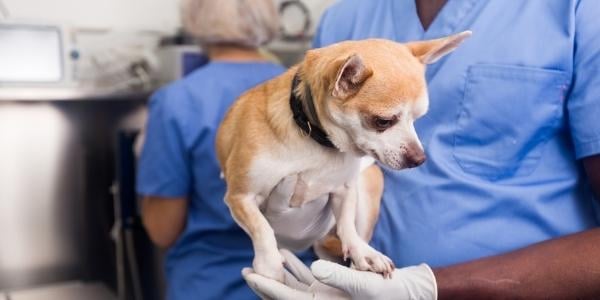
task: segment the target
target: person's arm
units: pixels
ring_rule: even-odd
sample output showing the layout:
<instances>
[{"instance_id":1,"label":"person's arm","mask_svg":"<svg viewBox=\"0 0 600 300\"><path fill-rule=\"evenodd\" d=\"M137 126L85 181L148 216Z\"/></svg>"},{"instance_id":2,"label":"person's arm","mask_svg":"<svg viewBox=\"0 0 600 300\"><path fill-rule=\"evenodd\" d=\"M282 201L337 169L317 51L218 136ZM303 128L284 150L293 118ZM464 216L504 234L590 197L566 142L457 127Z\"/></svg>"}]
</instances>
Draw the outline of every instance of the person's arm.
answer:
<instances>
[{"instance_id":1,"label":"person's arm","mask_svg":"<svg viewBox=\"0 0 600 300\"><path fill-rule=\"evenodd\" d=\"M600 299L600 228L547 241L512 252L457 265L433 270L437 281L439 299L504 299L508 298L529 299L541 298L546 299ZM600 154L583 159L583 164L597 199L600 199Z\"/></svg>"},{"instance_id":2,"label":"person's arm","mask_svg":"<svg viewBox=\"0 0 600 300\"><path fill-rule=\"evenodd\" d=\"M482 259L445 268L433 269L437 282L439 299L541 299L600 299L600 229L594 229L580 233L548 241L506 254Z\"/></svg>"},{"instance_id":3,"label":"person's arm","mask_svg":"<svg viewBox=\"0 0 600 300\"><path fill-rule=\"evenodd\" d=\"M187 209L191 187L191 160L183 138L193 134L188 130L183 130L181 124L185 124L189 118L196 118L195 113L186 114L191 109L181 109L182 104L185 108L187 95L179 88L167 87L156 92L152 97L149 104L149 117L143 134L138 137L143 144L139 158L136 181L136 189L141 198L141 213L142 221L149 237L158 247L165 248L172 246L184 229L187 219Z\"/></svg>"},{"instance_id":4,"label":"person's arm","mask_svg":"<svg viewBox=\"0 0 600 300\"><path fill-rule=\"evenodd\" d=\"M187 199L183 198L168 198L145 196L142 201L142 217L144 226L149 236L153 243L162 248L167 248L173 245L185 227L187 216Z\"/></svg>"}]
</instances>

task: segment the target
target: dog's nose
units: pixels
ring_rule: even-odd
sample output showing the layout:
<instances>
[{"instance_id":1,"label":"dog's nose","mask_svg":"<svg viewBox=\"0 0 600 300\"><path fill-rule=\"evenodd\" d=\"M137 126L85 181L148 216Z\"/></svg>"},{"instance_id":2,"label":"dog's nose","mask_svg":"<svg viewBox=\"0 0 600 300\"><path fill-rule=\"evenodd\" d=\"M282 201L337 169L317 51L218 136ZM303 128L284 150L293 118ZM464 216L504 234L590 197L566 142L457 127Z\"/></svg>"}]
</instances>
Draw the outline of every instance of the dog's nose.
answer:
<instances>
[{"instance_id":1,"label":"dog's nose","mask_svg":"<svg viewBox=\"0 0 600 300\"><path fill-rule=\"evenodd\" d=\"M411 145L407 150L405 158L405 162L407 167L409 168L413 168L419 166L425 162L426 160L426 156L424 152L419 145Z\"/></svg>"},{"instance_id":2,"label":"dog's nose","mask_svg":"<svg viewBox=\"0 0 600 300\"><path fill-rule=\"evenodd\" d=\"M421 165L422 164L426 161L426 156L423 154L418 156L412 157L407 157L406 162L406 166L409 168L414 168Z\"/></svg>"}]
</instances>

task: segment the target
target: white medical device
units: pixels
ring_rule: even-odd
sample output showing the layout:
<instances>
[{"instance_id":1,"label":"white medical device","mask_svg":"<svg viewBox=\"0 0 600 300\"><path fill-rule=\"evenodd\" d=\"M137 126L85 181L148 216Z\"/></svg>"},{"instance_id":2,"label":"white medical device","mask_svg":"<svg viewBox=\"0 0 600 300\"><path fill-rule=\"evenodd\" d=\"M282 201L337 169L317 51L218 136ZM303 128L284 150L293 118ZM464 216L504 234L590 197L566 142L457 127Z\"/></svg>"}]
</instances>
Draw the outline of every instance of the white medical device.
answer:
<instances>
[{"instance_id":1,"label":"white medical device","mask_svg":"<svg viewBox=\"0 0 600 300\"><path fill-rule=\"evenodd\" d=\"M73 28L57 25L0 22L0 99L67 99L97 97L119 93L129 93L143 91L150 91L154 88L152 75L155 65L155 56L152 49L159 37L147 36L134 32L119 33L106 29Z\"/></svg>"},{"instance_id":2,"label":"white medical device","mask_svg":"<svg viewBox=\"0 0 600 300\"><path fill-rule=\"evenodd\" d=\"M59 26L0 23L0 84L5 85L18 84L51 83L55 84L68 82L70 75L68 65L71 59L67 53L68 47L65 43L63 31Z\"/></svg>"}]
</instances>

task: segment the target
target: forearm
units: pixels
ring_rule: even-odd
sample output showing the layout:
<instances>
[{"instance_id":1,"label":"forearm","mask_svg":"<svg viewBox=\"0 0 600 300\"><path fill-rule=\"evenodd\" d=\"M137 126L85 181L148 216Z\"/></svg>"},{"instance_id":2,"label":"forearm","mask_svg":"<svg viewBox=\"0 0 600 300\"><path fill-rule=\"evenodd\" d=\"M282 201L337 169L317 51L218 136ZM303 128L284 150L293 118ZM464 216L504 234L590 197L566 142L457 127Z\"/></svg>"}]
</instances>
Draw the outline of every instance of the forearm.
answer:
<instances>
[{"instance_id":1,"label":"forearm","mask_svg":"<svg viewBox=\"0 0 600 300\"><path fill-rule=\"evenodd\" d=\"M529 247L502 255L490 257L449 267L433 269L437 280L439 299L590 299L600 299L600 229L595 229L536 244Z\"/></svg>"},{"instance_id":2,"label":"forearm","mask_svg":"<svg viewBox=\"0 0 600 300\"><path fill-rule=\"evenodd\" d=\"M523 249L502 255L482 259L449 267L434 270L438 285L439 299L503 299L510 298L533 299L537 298L550 299L600 299L600 228L599 228L533 245ZM597 200L600 200L600 155L595 155L582 160L589 182Z\"/></svg>"},{"instance_id":3,"label":"forearm","mask_svg":"<svg viewBox=\"0 0 600 300\"><path fill-rule=\"evenodd\" d=\"M158 246L162 248L168 248L173 244L184 229L187 217L187 200L184 198L170 198L148 197L144 197L142 204L142 217L145 228L151 240Z\"/></svg>"}]
</instances>

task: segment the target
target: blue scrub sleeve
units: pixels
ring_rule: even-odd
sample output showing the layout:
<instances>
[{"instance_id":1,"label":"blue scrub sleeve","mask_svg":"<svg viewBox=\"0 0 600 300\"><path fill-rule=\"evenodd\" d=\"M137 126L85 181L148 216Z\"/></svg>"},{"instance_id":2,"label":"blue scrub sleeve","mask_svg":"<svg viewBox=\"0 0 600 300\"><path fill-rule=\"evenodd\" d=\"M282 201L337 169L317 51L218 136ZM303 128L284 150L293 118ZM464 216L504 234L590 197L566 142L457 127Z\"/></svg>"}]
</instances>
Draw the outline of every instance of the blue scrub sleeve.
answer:
<instances>
[{"instance_id":1,"label":"blue scrub sleeve","mask_svg":"<svg viewBox=\"0 0 600 300\"><path fill-rule=\"evenodd\" d=\"M313 48L318 48L330 45L341 41L353 39L351 33L356 21L355 18L347 17L356 15L358 10L357 7L360 4L361 0L353 0L353 5L343 5L342 1L338 1L331 6L323 13L315 33L313 40ZM343 0L347 2L351 0ZM340 22L340 20L344 20L344 22Z\"/></svg>"},{"instance_id":2,"label":"blue scrub sleeve","mask_svg":"<svg viewBox=\"0 0 600 300\"><path fill-rule=\"evenodd\" d=\"M141 155L138 164L137 191L139 195L166 197L184 197L189 194L191 182L190 157L185 148L181 116L177 116L175 107L179 101L172 101L180 99L169 99L167 90L163 89L152 96L149 105L149 115L145 135L145 139Z\"/></svg>"},{"instance_id":3,"label":"blue scrub sleeve","mask_svg":"<svg viewBox=\"0 0 600 300\"><path fill-rule=\"evenodd\" d=\"M313 40L312 45L313 48L318 48L322 47L323 44L321 40L322 38L322 33L324 25L323 24L328 13L328 11L325 11L323 14L317 27L316 30Z\"/></svg>"},{"instance_id":4,"label":"blue scrub sleeve","mask_svg":"<svg viewBox=\"0 0 600 300\"><path fill-rule=\"evenodd\" d=\"M580 0L575 11L575 40L574 73L572 90L568 103L569 124L575 149L575 154L578 159L593 155L600 154L600 22L598 22L598 12L600 12L600 1L594 0Z\"/></svg>"}]
</instances>

